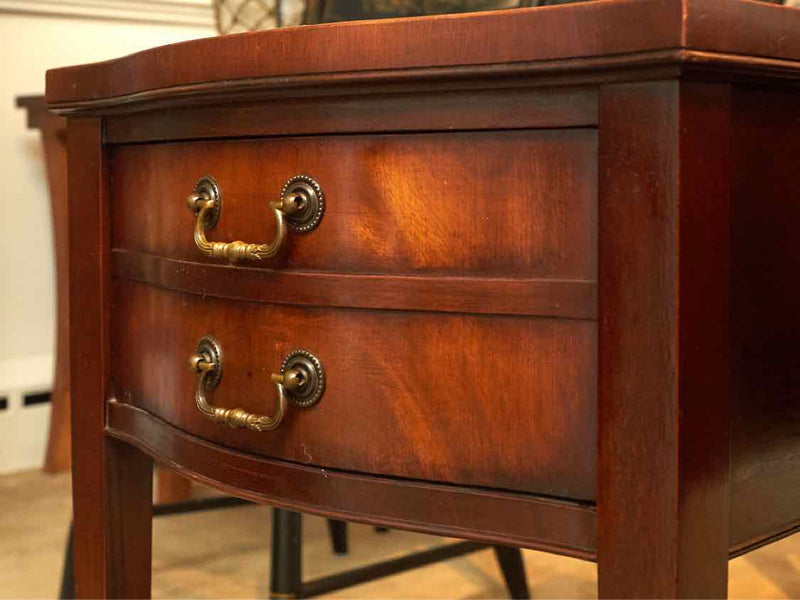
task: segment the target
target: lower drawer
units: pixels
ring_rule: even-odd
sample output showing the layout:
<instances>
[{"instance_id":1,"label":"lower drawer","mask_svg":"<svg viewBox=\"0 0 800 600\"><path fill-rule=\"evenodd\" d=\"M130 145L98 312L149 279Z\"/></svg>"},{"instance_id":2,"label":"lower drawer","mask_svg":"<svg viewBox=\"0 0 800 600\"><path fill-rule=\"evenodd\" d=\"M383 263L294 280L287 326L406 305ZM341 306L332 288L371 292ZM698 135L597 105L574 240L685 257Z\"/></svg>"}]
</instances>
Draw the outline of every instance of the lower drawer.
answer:
<instances>
[{"instance_id":1,"label":"lower drawer","mask_svg":"<svg viewBox=\"0 0 800 600\"><path fill-rule=\"evenodd\" d=\"M596 322L582 320L323 308L300 308L208 298L118 280L112 310L112 393L118 401L141 407L189 433L232 448L321 467L433 481L523 491L584 500L596 498ZM321 402L309 408L290 407L277 430L261 432L235 429L207 420L196 408L194 397L197 376L186 367L200 337L214 335L224 351L223 378L207 396L213 405L270 415L276 408L276 390L270 380L286 354L299 347L313 352L324 365L327 383Z\"/></svg>"}]
</instances>

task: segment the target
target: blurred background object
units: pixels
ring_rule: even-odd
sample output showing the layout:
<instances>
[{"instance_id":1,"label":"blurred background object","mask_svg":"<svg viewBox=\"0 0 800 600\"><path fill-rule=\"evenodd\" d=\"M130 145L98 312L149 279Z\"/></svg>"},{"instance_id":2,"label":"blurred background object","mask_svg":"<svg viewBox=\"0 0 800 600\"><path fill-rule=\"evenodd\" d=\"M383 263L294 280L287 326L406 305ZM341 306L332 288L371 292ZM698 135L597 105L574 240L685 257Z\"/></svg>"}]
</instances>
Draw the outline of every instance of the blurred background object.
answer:
<instances>
[{"instance_id":1,"label":"blurred background object","mask_svg":"<svg viewBox=\"0 0 800 600\"><path fill-rule=\"evenodd\" d=\"M48 68L105 60L154 46L215 35L211 0L104 0L98 3L81 0L0 0L0 36L3 40L0 68L0 167L6 188L2 200L3 217L0 221L0 391L0 474L42 467L46 452L56 350L56 280L50 195L41 129L27 127L31 107L16 107L15 98L44 92L44 73ZM48 463L62 469L68 464L68 459Z\"/></svg>"},{"instance_id":2,"label":"blurred background object","mask_svg":"<svg viewBox=\"0 0 800 600\"><path fill-rule=\"evenodd\" d=\"M269 29L277 27L337 21L417 16L433 14L455 13L516 8L551 3L560 3L566 0L213 0L216 29L222 34Z\"/></svg>"},{"instance_id":3,"label":"blurred background object","mask_svg":"<svg viewBox=\"0 0 800 600\"><path fill-rule=\"evenodd\" d=\"M224 34L269 29L285 26L299 25L304 22L305 10L305 0L214 0L213 5L216 26L219 33Z\"/></svg>"},{"instance_id":4,"label":"blurred background object","mask_svg":"<svg viewBox=\"0 0 800 600\"><path fill-rule=\"evenodd\" d=\"M459 13L559 5L580 2L589 2L597 0L213 0L216 26L219 33L224 34L269 29L277 27L330 22ZM800 6L800 0L761 0L770 3Z\"/></svg>"},{"instance_id":5,"label":"blurred background object","mask_svg":"<svg viewBox=\"0 0 800 600\"><path fill-rule=\"evenodd\" d=\"M308 23L401 17L408 17L437 14L470 12L516 8L538 5L540 0L347 0L308 0L306 19Z\"/></svg>"},{"instance_id":6,"label":"blurred background object","mask_svg":"<svg viewBox=\"0 0 800 600\"><path fill-rule=\"evenodd\" d=\"M56 280L56 333L53 383L49 394L43 392L37 397L45 402L49 399L52 406L46 450L43 467L45 472L52 473L69 470L71 464L70 441L69 356L68 250L67 221L66 134L66 120L47 109L43 95L17 97L16 104L27 112L27 126L40 132L42 142L50 200ZM22 406L30 406L30 395L23 397Z\"/></svg>"}]
</instances>

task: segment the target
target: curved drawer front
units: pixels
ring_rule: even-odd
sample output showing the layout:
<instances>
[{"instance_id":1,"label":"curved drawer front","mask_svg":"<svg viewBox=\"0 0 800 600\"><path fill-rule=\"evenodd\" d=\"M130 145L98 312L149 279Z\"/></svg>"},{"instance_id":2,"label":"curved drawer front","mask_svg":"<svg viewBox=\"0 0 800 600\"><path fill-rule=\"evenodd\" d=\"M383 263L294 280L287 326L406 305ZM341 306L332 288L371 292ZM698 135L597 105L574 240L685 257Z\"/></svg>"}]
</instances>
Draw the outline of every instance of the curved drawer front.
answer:
<instances>
[{"instance_id":1,"label":"curved drawer front","mask_svg":"<svg viewBox=\"0 0 800 600\"><path fill-rule=\"evenodd\" d=\"M137 283L117 281L113 311L112 392L119 402L136 405L191 433L229 447L316 466L458 484L524 491L585 500L595 498L596 422L596 322L579 320L321 308L300 308L209 298L161 289ZM218 387L207 394L213 405L264 414L275 412L276 394L269 374L278 372L284 355L297 348L309 349L321 359L328 380L321 402L307 409L290 406L281 425L274 431L235 430L202 417L194 403L195 376L186 366L200 337L213 334L224 350L224 374Z\"/></svg>"},{"instance_id":2,"label":"curved drawer front","mask_svg":"<svg viewBox=\"0 0 800 600\"><path fill-rule=\"evenodd\" d=\"M221 188L222 209L217 226L207 232L210 241L266 243L274 237L275 217L268 203L279 198L284 181L302 173L318 181L324 193L325 212L317 228L308 233L288 232L286 242L275 257L247 264L254 267L306 269L333 272L442 274L596 280L596 131L588 129L315 137L183 143L116 147L113 151L112 205L113 247L174 258L205 262L221 262L202 255L192 241L193 218L185 203L200 177L211 175Z\"/></svg>"}]
</instances>

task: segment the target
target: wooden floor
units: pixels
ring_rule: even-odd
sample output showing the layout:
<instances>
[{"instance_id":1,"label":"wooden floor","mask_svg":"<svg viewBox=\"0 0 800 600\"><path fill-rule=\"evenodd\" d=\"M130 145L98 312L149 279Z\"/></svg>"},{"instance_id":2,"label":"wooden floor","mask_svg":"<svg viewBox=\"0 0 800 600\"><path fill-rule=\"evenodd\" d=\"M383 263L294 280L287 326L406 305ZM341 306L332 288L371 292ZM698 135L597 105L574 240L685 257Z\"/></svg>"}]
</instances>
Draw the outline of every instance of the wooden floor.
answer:
<instances>
[{"instance_id":1,"label":"wooden floor","mask_svg":"<svg viewBox=\"0 0 800 600\"><path fill-rule=\"evenodd\" d=\"M153 593L155 598L267 598L268 563L269 508L252 506L208 513L159 518L154 529L154 562ZM0 598L54 598L58 589L64 541L70 510L68 477L28 472L0 478ZM501 598L506 596L490 550L460 558L339 592L334 598ZM315 577L442 543L443 539L396 531L379 535L369 527L351 526L351 553L343 558L331 554L324 521L313 517L304 518L304 571L307 577ZM734 598L800 598L800 536L796 536L732 561L730 595ZM593 598L596 594L596 567L590 563L526 551L525 556L534 598Z\"/></svg>"}]
</instances>

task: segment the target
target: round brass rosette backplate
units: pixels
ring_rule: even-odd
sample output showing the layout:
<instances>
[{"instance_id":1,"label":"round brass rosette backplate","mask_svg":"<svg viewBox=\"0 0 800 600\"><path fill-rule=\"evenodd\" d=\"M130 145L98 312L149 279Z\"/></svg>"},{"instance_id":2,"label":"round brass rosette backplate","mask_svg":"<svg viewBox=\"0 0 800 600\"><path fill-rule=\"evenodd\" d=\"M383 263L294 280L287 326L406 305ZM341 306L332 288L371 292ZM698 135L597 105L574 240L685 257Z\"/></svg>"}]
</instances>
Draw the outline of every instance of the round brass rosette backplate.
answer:
<instances>
[{"instance_id":1,"label":"round brass rosette backplate","mask_svg":"<svg viewBox=\"0 0 800 600\"><path fill-rule=\"evenodd\" d=\"M299 388L287 391L286 395L289 402L298 407L307 408L319 402L325 390L326 378L324 369L318 358L313 353L300 349L289 353L284 360L281 367L282 374L291 369L301 370L305 378L304 384Z\"/></svg>"}]
</instances>

